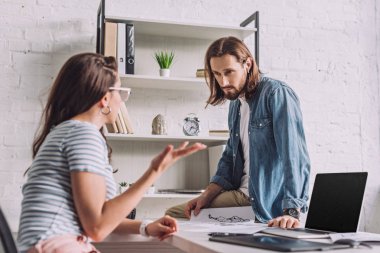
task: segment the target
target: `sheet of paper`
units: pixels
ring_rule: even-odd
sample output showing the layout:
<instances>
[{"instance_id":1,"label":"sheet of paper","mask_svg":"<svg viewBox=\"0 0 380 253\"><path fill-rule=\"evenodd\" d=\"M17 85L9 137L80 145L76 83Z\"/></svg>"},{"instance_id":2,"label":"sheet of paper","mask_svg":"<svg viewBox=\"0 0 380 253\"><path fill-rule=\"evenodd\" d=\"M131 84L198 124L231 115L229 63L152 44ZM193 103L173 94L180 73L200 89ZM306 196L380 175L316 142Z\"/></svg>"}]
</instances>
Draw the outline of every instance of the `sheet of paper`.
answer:
<instances>
[{"instance_id":1,"label":"sheet of paper","mask_svg":"<svg viewBox=\"0 0 380 253\"><path fill-rule=\"evenodd\" d=\"M251 206L247 206L243 207L239 207L217 208L209 208L201 209L200 213L196 217L192 211L190 221L195 222L211 222L213 223L218 222L235 223L246 222L256 219Z\"/></svg>"},{"instance_id":2,"label":"sheet of paper","mask_svg":"<svg viewBox=\"0 0 380 253\"><path fill-rule=\"evenodd\" d=\"M334 242L340 239L349 239L360 242L380 241L380 234L377 234L365 232L358 232L356 233L334 233L330 234L330 237L333 242Z\"/></svg>"},{"instance_id":3,"label":"sheet of paper","mask_svg":"<svg viewBox=\"0 0 380 253\"><path fill-rule=\"evenodd\" d=\"M215 232L238 233L250 233L252 234L262 230L268 226L265 224L255 223L254 220L255 217L251 207L249 206L247 207L240 207L218 208L214 208L202 209L200 213L195 217L192 212L190 221L179 221L179 225L181 230L185 231L200 232Z\"/></svg>"},{"instance_id":4,"label":"sheet of paper","mask_svg":"<svg viewBox=\"0 0 380 253\"><path fill-rule=\"evenodd\" d=\"M252 234L260 231L267 228L267 224L255 223L253 221L238 223L204 223L200 222L182 221L178 221L179 228L181 231L202 232L208 232L206 233L214 232L237 233L243 233Z\"/></svg>"}]
</instances>

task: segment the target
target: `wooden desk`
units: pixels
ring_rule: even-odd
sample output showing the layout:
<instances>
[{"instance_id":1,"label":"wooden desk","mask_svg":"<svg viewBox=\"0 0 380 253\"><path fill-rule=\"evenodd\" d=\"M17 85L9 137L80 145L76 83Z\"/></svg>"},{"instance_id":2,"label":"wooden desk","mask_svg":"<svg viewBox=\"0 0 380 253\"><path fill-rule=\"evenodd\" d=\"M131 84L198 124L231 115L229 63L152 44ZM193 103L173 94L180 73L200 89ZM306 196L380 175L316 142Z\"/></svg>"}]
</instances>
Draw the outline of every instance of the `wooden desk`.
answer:
<instances>
[{"instance_id":1,"label":"wooden desk","mask_svg":"<svg viewBox=\"0 0 380 253\"><path fill-rule=\"evenodd\" d=\"M96 248L102 253L123 253L127 252L140 253L149 253L153 252L158 253L185 253L179 249L164 241L160 241L157 239L144 237L140 235L126 235L112 234L103 241L98 243L93 243Z\"/></svg>"},{"instance_id":2,"label":"wooden desk","mask_svg":"<svg viewBox=\"0 0 380 253\"><path fill-rule=\"evenodd\" d=\"M185 252L208 253L252 253L253 248L222 243L208 241L207 233L180 231L171 237L166 239L162 242L156 239L143 237L139 235L117 235L113 234L106 238L106 240L100 243L93 243L102 253L118 253L127 252L146 253L150 252L165 253L181 253ZM380 252L380 244L374 245L372 250L365 247L361 246L355 249L353 248L341 250L332 250L327 252L338 253L369 253ZM255 248L254 253L262 253L275 252L272 251ZM329 242L329 240L326 239L322 240L315 240L313 241L325 242ZM305 251L309 253L311 251Z\"/></svg>"},{"instance_id":3,"label":"wooden desk","mask_svg":"<svg viewBox=\"0 0 380 253\"><path fill-rule=\"evenodd\" d=\"M174 246L186 252L209 253L252 253L253 251L256 253L261 253L276 252L257 248L246 247L242 246L234 245L224 243L212 242L208 240L207 233L191 232L181 231L173 236L165 240L165 241ZM380 252L380 244L372 245L373 249L362 246L358 248L354 248L335 250L330 250L327 252L342 253L369 253ZM331 243L330 239L317 239L312 241ZM307 252L313 252L311 251L304 251Z\"/></svg>"}]
</instances>

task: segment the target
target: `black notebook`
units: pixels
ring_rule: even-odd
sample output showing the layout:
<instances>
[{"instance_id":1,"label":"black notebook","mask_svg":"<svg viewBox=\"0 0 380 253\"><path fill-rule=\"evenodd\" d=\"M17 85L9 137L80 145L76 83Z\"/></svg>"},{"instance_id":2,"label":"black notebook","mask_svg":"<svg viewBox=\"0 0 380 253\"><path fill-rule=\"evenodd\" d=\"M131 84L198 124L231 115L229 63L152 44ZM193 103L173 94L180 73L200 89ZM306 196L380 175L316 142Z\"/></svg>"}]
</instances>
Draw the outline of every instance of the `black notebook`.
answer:
<instances>
[{"instance_id":1,"label":"black notebook","mask_svg":"<svg viewBox=\"0 0 380 253\"><path fill-rule=\"evenodd\" d=\"M342 249L351 247L348 245L333 244L314 242L296 239L286 238L281 237L259 236L255 236L249 235L247 236L241 236L219 237L210 237L209 240L211 241L220 242L245 246L277 251L287 252L306 251L325 250Z\"/></svg>"}]
</instances>

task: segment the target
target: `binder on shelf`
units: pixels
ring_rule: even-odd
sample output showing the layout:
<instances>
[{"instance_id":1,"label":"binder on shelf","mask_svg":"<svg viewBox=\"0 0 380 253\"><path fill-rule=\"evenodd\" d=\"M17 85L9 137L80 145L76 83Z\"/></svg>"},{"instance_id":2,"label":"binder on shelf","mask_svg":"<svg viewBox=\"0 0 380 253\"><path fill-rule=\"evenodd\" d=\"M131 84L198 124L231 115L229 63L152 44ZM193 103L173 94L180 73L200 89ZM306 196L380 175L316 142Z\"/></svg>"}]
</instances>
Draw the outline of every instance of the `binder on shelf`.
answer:
<instances>
[{"instance_id":1,"label":"binder on shelf","mask_svg":"<svg viewBox=\"0 0 380 253\"><path fill-rule=\"evenodd\" d=\"M128 111L125 104L123 102L120 109L122 113L122 117L123 116L125 122L128 134L132 134L134 133L132 125Z\"/></svg>"},{"instance_id":2,"label":"binder on shelf","mask_svg":"<svg viewBox=\"0 0 380 253\"><path fill-rule=\"evenodd\" d=\"M118 69L118 73L124 75L126 72L126 24L124 23L117 23L117 53Z\"/></svg>"},{"instance_id":3,"label":"binder on shelf","mask_svg":"<svg viewBox=\"0 0 380 253\"><path fill-rule=\"evenodd\" d=\"M125 73L128 74L134 74L135 53L134 36L134 25L132 24L126 24L126 68Z\"/></svg>"},{"instance_id":4,"label":"binder on shelf","mask_svg":"<svg viewBox=\"0 0 380 253\"><path fill-rule=\"evenodd\" d=\"M116 52L117 54L117 25L116 23L106 22L105 25L105 34L104 51L104 55L107 56L112 56L116 58L117 57Z\"/></svg>"}]
</instances>

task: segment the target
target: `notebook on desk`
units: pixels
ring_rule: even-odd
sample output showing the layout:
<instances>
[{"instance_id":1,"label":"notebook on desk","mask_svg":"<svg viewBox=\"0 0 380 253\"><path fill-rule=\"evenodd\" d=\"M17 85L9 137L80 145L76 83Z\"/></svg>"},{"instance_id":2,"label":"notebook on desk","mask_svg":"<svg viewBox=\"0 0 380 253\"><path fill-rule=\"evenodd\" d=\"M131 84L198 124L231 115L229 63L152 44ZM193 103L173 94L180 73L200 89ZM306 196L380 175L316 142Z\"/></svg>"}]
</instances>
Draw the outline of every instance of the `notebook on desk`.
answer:
<instances>
[{"instance_id":1,"label":"notebook on desk","mask_svg":"<svg viewBox=\"0 0 380 253\"><path fill-rule=\"evenodd\" d=\"M220 237L210 237L209 240L211 241L220 242L245 246L266 249L270 250L287 252L308 251L325 250L340 249L349 248L349 245L344 245L323 243L307 241L287 238L280 237L262 236L255 236L250 235L246 236L242 236Z\"/></svg>"},{"instance_id":2,"label":"notebook on desk","mask_svg":"<svg viewBox=\"0 0 380 253\"><path fill-rule=\"evenodd\" d=\"M311 198L309 211L307 217L305 228L288 229L274 228L268 228L260 232L262 232L275 235L303 239L301 238L328 238L330 233L335 232L343 233L344 232L356 232L358 227L368 172L360 172L358 173L339 173L317 174L315 181Z\"/></svg>"}]
</instances>

